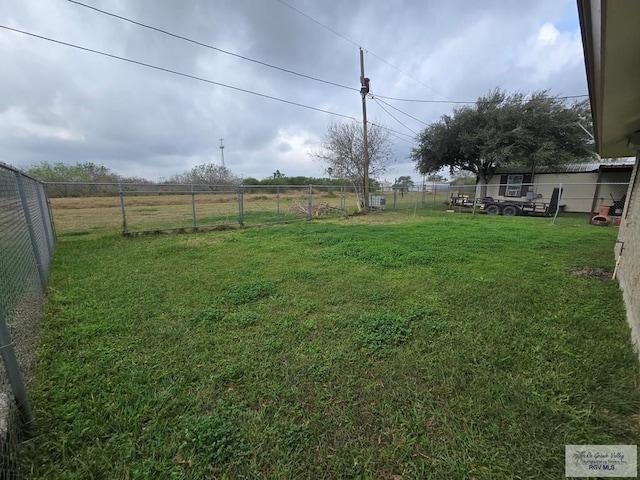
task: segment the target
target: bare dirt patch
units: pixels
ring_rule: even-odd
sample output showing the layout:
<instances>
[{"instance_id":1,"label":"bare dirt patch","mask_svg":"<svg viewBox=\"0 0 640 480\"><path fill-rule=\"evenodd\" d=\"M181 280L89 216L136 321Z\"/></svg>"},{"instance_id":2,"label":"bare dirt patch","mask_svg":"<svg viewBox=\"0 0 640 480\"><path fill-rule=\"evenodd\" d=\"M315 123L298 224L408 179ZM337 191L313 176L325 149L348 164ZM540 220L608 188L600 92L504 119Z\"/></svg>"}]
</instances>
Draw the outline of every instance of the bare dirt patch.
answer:
<instances>
[{"instance_id":1,"label":"bare dirt patch","mask_svg":"<svg viewBox=\"0 0 640 480\"><path fill-rule=\"evenodd\" d=\"M596 278L607 278L611 279L614 271L610 270L597 268L579 267L574 267L569 270L569 273L577 277Z\"/></svg>"}]
</instances>

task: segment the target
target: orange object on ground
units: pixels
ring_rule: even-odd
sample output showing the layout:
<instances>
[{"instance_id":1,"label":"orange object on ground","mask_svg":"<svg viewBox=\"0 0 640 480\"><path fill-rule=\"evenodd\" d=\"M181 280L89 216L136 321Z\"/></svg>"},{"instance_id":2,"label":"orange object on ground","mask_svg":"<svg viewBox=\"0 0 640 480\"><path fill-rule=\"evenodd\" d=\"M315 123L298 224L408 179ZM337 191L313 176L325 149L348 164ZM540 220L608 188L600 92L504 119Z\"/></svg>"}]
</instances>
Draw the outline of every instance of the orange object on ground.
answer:
<instances>
[{"instance_id":1,"label":"orange object on ground","mask_svg":"<svg viewBox=\"0 0 640 480\"><path fill-rule=\"evenodd\" d=\"M592 217L590 221L591 225L603 226L607 226L610 224L611 220L608 214L610 207L609 205L601 205L600 212L598 215Z\"/></svg>"}]
</instances>

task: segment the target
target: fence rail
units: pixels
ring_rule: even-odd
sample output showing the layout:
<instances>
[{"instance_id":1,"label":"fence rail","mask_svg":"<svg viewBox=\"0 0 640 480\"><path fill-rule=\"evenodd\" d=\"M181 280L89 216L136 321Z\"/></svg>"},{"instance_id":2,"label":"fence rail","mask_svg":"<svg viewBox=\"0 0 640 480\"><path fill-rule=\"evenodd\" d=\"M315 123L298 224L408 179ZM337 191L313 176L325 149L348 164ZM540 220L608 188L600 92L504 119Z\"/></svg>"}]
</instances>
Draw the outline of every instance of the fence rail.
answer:
<instances>
[{"instance_id":1,"label":"fence rail","mask_svg":"<svg viewBox=\"0 0 640 480\"><path fill-rule=\"evenodd\" d=\"M44 184L25 175L5 165L0 163L0 351L4 367L0 371L0 475L4 478L12 478L16 475L17 449L21 439L30 434L33 426L33 420L28 400L27 386L34 373L43 298L55 237L51 213Z\"/></svg>"},{"instance_id":2,"label":"fence rail","mask_svg":"<svg viewBox=\"0 0 640 480\"><path fill-rule=\"evenodd\" d=\"M90 233L100 227L126 235L173 230L178 231L198 231L302 221L320 216L333 215L344 215L352 199L356 197L353 188L345 186L236 185L166 184L100 184L78 183L46 183L47 191L52 201L54 213L65 212L60 218L60 224L65 231L74 228L77 234ZM99 212L102 225L96 225L80 212Z\"/></svg>"},{"instance_id":3,"label":"fence rail","mask_svg":"<svg viewBox=\"0 0 640 480\"><path fill-rule=\"evenodd\" d=\"M148 232L179 231L179 232L234 228L302 221L318 217L345 215L356 210L357 196L351 186L228 185L47 183L46 188L53 207L55 222L62 235L121 234L127 235ZM592 216L606 210L612 224L621 217L628 183L549 183L519 184L516 189L512 184L491 184L486 187L470 185L425 184L421 190L394 190L373 193L370 203L378 210L396 211L414 215L421 211L432 210L479 213L484 197L490 197L499 202L524 203L536 204L535 211L528 207L522 209L522 213L544 214L544 209L551 205L554 190L559 191L558 214L579 213Z\"/></svg>"}]
</instances>

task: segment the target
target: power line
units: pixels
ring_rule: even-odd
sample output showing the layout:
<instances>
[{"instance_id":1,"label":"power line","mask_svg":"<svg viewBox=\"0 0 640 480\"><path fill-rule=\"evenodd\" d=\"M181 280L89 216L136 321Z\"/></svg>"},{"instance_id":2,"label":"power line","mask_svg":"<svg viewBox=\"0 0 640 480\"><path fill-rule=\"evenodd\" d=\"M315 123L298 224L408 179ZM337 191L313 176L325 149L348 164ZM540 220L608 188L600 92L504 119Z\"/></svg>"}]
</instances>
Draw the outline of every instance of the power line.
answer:
<instances>
[{"instance_id":1,"label":"power line","mask_svg":"<svg viewBox=\"0 0 640 480\"><path fill-rule=\"evenodd\" d=\"M476 104L497 103L492 101L473 101L435 100L415 99L411 99L392 97L377 94L375 97L389 100L398 101L420 103L429 103L452 104ZM552 98L561 100L566 99L585 98L589 96L586 93L581 95L559 96L549 97Z\"/></svg>"},{"instance_id":2,"label":"power line","mask_svg":"<svg viewBox=\"0 0 640 480\"><path fill-rule=\"evenodd\" d=\"M354 117L334 112L269 95L260 93L237 87L217 82L211 80L142 62L77 45L58 40L17 29L0 24L0 28L8 30L77 49L115 59L135 64L149 68L184 77L210 84L246 93L252 95L273 100L292 105L352 120L357 121Z\"/></svg>"},{"instance_id":3,"label":"power line","mask_svg":"<svg viewBox=\"0 0 640 480\"><path fill-rule=\"evenodd\" d=\"M419 134L413 130L407 126L407 125L402 122L392 114L374 97L373 98L373 99L380 107L384 111L390 116L397 122L412 133L417 136Z\"/></svg>"},{"instance_id":4,"label":"power line","mask_svg":"<svg viewBox=\"0 0 640 480\"><path fill-rule=\"evenodd\" d=\"M381 100L376 96L372 95L372 98L378 102L384 103L384 104L410 118L424 125L428 126L429 124L403 111L383 100Z\"/></svg>"},{"instance_id":5,"label":"power line","mask_svg":"<svg viewBox=\"0 0 640 480\"><path fill-rule=\"evenodd\" d=\"M311 80L322 83L350 90L359 92L359 89L351 87L297 72L238 54L207 44L179 35L170 32L153 26L136 21L132 19L87 5L76 0L66 0L69 2L95 11L136 25L203 47L232 56L270 68Z\"/></svg>"},{"instance_id":6,"label":"power line","mask_svg":"<svg viewBox=\"0 0 640 480\"><path fill-rule=\"evenodd\" d=\"M345 36L328 26L282 0L276 0L280 3L331 32L348 42L357 47L361 47L362 46ZM417 82L437 94L445 98L449 98L447 96L439 92L413 76L379 56L363 47L362 48L369 54L406 76Z\"/></svg>"},{"instance_id":7,"label":"power line","mask_svg":"<svg viewBox=\"0 0 640 480\"><path fill-rule=\"evenodd\" d=\"M412 79L437 94L447 99L450 99L448 97L415 77L389 62L373 53L374 52L366 51L374 57L406 76Z\"/></svg>"},{"instance_id":8,"label":"power line","mask_svg":"<svg viewBox=\"0 0 640 480\"><path fill-rule=\"evenodd\" d=\"M360 47L360 45L352 40L343 35L335 30L296 8L282 0L277 0L277 1L301 15L317 24L350 43L356 47Z\"/></svg>"},{"instance_id":9,"label":"power line","mask_svg":"<svg viewBox=\"0 0 640 480\"><path fill-rule=\"evenodd\" d=\"M397 138L408 143L413 144L414 142L402 137L403 136L410 138L413 140L414 137L408 134L394 130L388 127L368 121L367 120L367 124L380 128L387 131Z\"/></svg>"}]
</instances>

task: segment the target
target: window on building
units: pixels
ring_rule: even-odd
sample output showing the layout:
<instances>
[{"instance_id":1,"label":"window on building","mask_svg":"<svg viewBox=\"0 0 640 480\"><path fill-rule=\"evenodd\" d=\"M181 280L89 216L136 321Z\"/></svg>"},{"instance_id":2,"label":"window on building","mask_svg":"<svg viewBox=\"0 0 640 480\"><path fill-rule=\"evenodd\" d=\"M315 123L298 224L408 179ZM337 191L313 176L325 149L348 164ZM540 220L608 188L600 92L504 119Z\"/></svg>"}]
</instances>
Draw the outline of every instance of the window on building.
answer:
<instances>
[{"instance_id":1,"label":"window on building","mask_svg":"<svg viewBox=\"0 0 640 480\"><path fill-rule=\"evenodd\" d=\"M523 180L523 175L508 175L506 184L505 197L520 197L522 188Z\"/></svg>"}]
</instances>

